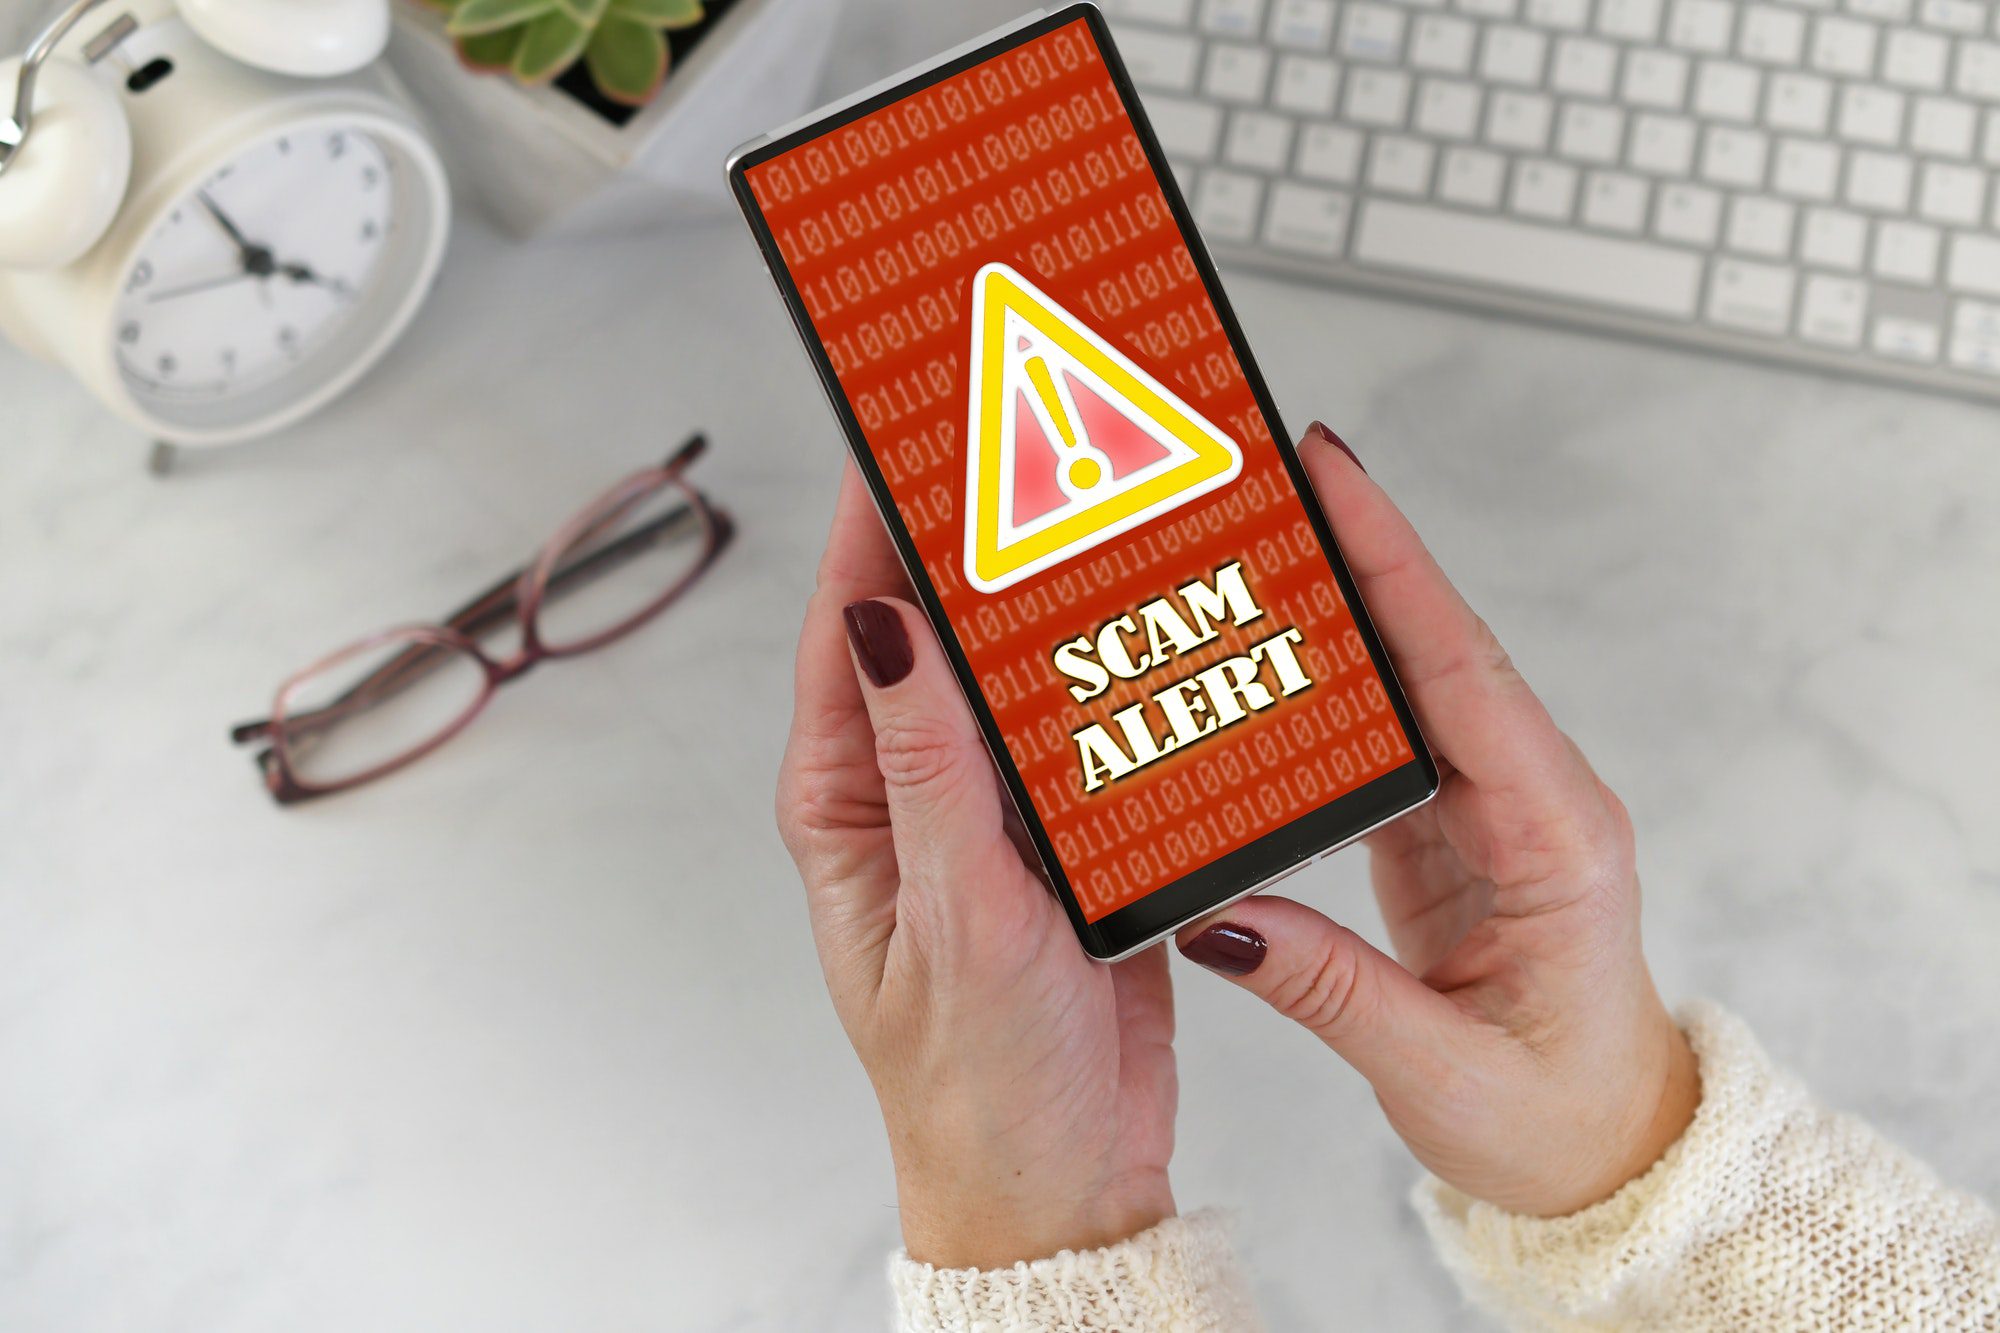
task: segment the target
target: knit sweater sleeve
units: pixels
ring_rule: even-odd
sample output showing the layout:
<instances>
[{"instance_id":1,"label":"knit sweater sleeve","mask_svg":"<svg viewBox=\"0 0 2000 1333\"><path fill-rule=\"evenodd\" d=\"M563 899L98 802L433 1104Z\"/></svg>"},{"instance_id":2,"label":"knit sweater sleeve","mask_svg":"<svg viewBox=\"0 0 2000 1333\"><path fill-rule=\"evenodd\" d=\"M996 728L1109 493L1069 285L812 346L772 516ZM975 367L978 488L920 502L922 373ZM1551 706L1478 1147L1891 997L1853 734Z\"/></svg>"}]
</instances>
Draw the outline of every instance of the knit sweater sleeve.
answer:
<instances>
[{"instance_id":1,"label":"knit sweater sleeve","mask_svg":"<svg viewBox=\"0 0 2000 1333\"><path fill-rule=\"evenodd\" d=\"M1064 1251L1055 1256L996 1270L934 1268L899 1253L890 1260L890 1280L897 1304L897 1333L1241 1333L1261 1328L1220 1214L1206 1211L1171 1219L1114 1245L1089 1251Z\"/></svg>"},{"instance_id":2,"label":"knit sweater sleeve","mask_svg":"<svg viewBox=\"0 0 2000 1333\"><path fill-rule=\"evenodd\" d=\"M1434 1178L1419 1184L1414 1201L1446 1263L1468 1295L1513 1330L1655 1330L1689 1333L1729 1330L2000 1330L2000 1220L1975 1198L1947 1189L1925 1168L1855 1119L1820 1108L1796 1081L1775 1068L1743 1023L1712 1005L1694 1005L1681 1016L1702 1068L1703 1098L1689 1130L1652 1170L1600 1204L1563 1219L1523 1218L1470 1199Z\"/></svg>"}]
</instances>

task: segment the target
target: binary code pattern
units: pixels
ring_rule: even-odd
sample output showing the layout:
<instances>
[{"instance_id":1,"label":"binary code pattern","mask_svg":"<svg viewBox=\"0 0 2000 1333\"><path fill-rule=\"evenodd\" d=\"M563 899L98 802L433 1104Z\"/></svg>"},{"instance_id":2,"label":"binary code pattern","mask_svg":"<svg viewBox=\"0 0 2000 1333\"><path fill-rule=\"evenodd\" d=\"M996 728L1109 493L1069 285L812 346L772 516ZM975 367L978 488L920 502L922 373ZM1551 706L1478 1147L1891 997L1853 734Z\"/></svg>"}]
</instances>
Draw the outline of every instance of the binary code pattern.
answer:
<instances>
[{"instance_id":1,"label":"binary code pattern","mask_svg":"<svg viewBox=\"0 0 2000 1333\"><path fill-rule=\"evenodd\" d=\"M1410 760L1410 748L1371 665L1249 387L1088 27L1080 19L751 169L749 183L1053 843L1088 918L1094 920ZM1011 264L1237 440L1246 454L1240 479L1215 494L994 596L969 588L962 571L970 289L977 268L996 259ZM1299 627L1309 690L1087 795L1072 734L1289 625ZM1054 647L1239 559L1265 616L1078 706L1049 660Z\"/></svg>"}]
</instances>

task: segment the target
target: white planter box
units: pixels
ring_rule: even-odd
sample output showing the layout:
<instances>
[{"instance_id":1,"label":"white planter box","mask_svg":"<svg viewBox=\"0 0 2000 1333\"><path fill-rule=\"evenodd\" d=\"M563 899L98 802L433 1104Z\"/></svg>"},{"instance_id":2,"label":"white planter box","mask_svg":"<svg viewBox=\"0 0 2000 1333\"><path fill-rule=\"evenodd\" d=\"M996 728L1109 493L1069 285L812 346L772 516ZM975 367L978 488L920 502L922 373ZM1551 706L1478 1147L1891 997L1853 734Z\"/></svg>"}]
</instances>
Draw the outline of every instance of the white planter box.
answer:
<instances>
[{"instance_id":1,"label":"white planter box","mask_svg":"<svg viewBox=\"0 0 2000 1333\"><path fill-rule=\"evenodd\" d=\"M642 229L724 212L729 206L722 170L728 151L755 135L795 118L817 101L821 70L840 15L841 0L739 0L671 71L657 97L620 128L556 87L524 87L503 75L476 74L462 66L436 11L397 0L397 22L389 53L390 63L429 113L457 182L508 230L519 236L595 234Z\"/></svg>"}]
</instances>

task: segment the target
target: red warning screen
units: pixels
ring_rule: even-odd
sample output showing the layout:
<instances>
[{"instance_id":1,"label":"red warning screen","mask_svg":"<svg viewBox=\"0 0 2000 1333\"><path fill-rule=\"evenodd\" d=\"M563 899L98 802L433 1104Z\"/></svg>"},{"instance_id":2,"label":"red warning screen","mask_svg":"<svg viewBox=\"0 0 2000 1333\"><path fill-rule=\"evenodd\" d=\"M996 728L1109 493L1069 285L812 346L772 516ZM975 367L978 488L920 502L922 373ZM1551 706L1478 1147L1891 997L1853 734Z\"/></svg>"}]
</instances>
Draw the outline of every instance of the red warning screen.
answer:
<instances>
[{"instance_id":1,"label":"red warning screen","mask_svg":"<svg viewBox=\"0 0 2000 1333\"><path fill-rule=\"evenodd\" d=\"M1236 354L1087 22L1079 18L919 89L747 169L748 185L1087 919L1101 918L1412 759L1412 753Z\"/></svg>"}]
</instances>

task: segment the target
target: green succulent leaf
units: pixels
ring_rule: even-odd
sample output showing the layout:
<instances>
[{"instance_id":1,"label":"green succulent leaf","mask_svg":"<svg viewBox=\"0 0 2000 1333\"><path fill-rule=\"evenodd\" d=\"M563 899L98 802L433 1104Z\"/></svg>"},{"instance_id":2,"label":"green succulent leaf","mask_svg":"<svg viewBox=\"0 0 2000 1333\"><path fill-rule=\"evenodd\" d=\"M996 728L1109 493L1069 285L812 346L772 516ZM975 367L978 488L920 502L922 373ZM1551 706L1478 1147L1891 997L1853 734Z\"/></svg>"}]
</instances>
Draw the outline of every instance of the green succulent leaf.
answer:
<instances>
[{"instance_id":1,"label":"green succulent leaf","mask_svg":"<svg viewBox=\"0 0 2000 1333\"><path fill-rule=\"evenodd\" d=\"M468 67L481 72L497 72L510 67L525 30L519 26L496 32L464 36L454 39L461 58Z\"/></svg>"},{"instance_id":2,"label":"green succulent leaf","mask_svg":"<svg viewBox=\"0 0 2000 1333\"><path fill-rule=\"evenodd\" d=\"M462 0L454 8L446 26L447 32L454 36L464 36L494 32L530 22L556 8L557 0Z\"/></svg>"},{"instance_id":3,"label":"green succulent leaf","mask_svg":"<svg viewBox=\"0 0 2000 1333\"><path fill-rule=\"evenodd\" d=\"M585 52L586 65L597 88L609 99L635 107L649 101L664 79L668 64L668 46L658 27L614 13L604 19L591 38Z\"/></svg>"},{"instance_id":4,"label":"green succulent leaf","mask_svg":"<svg viewBox=\"0 0 2000 1333\"><path fill-rule=\"evenodd\" d=\"M605 13L608 0L557 0L564 12L587 29L594 28Z\"/></svg>"},{"instance_id":5,"label":"green succulent leaf","mask_svg":"<svg viewBox=\"0 0 2000 1333\"><path fill-rule=\"evenodd\" d=\"M525 29L512 63L513 74L521 82L531 84L547 82L574 64L589 37L589 31L560 10L555 10L535 19Z\"/></svg>"},{"instance_id":6,"label":"green succulent leaf","mask_svg":"<svg viewBox=\"0 0 2000 1333\"><path fill-rule=\"evenodd\" d=\"M610 0L610 12L657 28L679 28L691 26L701 21L705 16L702 0Z\"/></svg>"}]
</instances>

